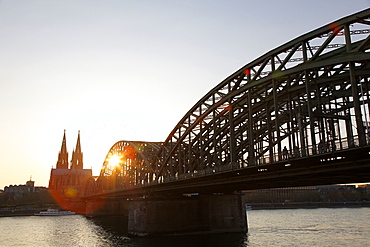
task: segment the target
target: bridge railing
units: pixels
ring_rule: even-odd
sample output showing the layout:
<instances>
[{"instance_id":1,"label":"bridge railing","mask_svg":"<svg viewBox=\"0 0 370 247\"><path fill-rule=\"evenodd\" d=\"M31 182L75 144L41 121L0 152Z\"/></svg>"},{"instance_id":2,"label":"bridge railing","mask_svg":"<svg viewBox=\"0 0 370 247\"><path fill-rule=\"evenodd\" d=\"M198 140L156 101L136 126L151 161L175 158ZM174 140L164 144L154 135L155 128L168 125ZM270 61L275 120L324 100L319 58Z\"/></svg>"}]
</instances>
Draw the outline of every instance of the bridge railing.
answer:
<instances>
[{"instance_id":1,"label":"bridge railing","mask_svg":"<svg viewBox=\"0 0 370 247\"><path fill-rule=\"evenodd\" d=\"M194 173L177 174L171 177L161 177L160 179L150 182L151 185L155 184L187 179L211 175L224 172L241 170L250 167L258 167L258 171L265 171L264 165L270 165L275 163L279 163L284 161L288 162L294 160L312 156L316 156L330 153L334 154L337 152L353 148L360 147L359 137L355 135L350 143L347 137L341 139L328 141L330 142L316 144L316 148L312 145L308 145L303 150L299 148L297 149L287 150L286 154L276 154L272 157L268 155L265 155L256 159L253 165L247 162L235 163L231 163L223 165L211 167L207 167L203 169L192 172ZM366 145L370 145L369 137L368 140Z\"/></svg>"},{"instance_id":2,"label":"bridge railing","mask_svg":"<svg viewBox=\"0 0 370 247\"><path fill-rule=\"evenodd\" d=\"M359 147L359 137L355 136L352 141L352 143L348 142L348 138L344 138L327 142L318 143L315 148L313 145L309 145L303 150L297 148L289 150L284 154L276 154L272 157L268 155L265 155L256 159L254 165L247 162L239 163L232 163L221 166L209 167L205 169L197 171L194 173L190 173L184 174L170 178L164 178L163 182L167 182L189 178L209 175L222 172L228 171L239 170L244 168L251 167L256 165L261 166L278 162L287 161L306 157L325 154L331 153L335 154L337 152L342 151L347 149ZM369 137L367 143L369 146Z\"/></svg>"},{"instance_id":3,"label":"bridge railing","mask_svg":"<svg viewBox=\"0 0 370 247\"><path fill-rule=\"evenodd\" d=\"M261 157L256 159L256 165L263 165L270 164L276 162L280 162L285 160L289 160L311 156L323 154L333 153L351 148L355 148L360 146L358 135L354 137L350 143L347 137L342 139L334 140L326 142L321 142L315 145L316 146L310 145L303 149L297 147L292 149L286 149L285 154L284 151L280 154L276 154L272 157L268 155L265 155ZM368 146L370 143L370 139L368 136L367 141Z\"/></svg>"},{"instance_id":4,"label":"bridge railing","mask_svg":"<svg viewBox=\"0 0 370 247\"><path fill-rule=\"evenodd\" d=\"M150 181L143 183L132 185L120 187L120 189L127 189L135 187L139 187L164 183L188 179L216 174L225 172L236 171L253 167L257 167L258 171L264 172L268 170L263 166L268 165L273 165L274 163L278 163L286 161L288 165L289 162L297 159L301 159L306 157L317 156L330 153L335 154L341 151L354 148L358 148L360 146L359 137L355 135L350 143L347 137L337 140L333 140L326 143L317 144L315 149L313 145L308 145L304 150L300 149L296 149L288 150L286 155L280 154L276 154L272 157L265 155L256 159L254 165L250 164L246 160L239 163L231 163L223 165L211 167L207 167L203 169L192 172L194 173L176 174L175 176L167 177L161 177L156 180ZM370 145L369 137L367 140L367 144L365 145ZM114 189L118 189L117 187Z\"/></svg>"},{"instance_id":5,"label":"bridge railing","mask_svg":"<svg viewBox=\"0 0 370 247\"><path fill-rule=\"evenodd\" d=\"M299 159L326 154L335 154L347 149L356 148L360 146L359 136L354 136L351 142L349 141L347 137L336 140L332 140L325 143L323 142L315 145L315 147L312 145L308 145L303 149L299 148L288 150L286 154L276 154L272 157L265 155L256 159L254 164L248 163L245 159L241 162L230 163L228 164L211 167L206 167L205 169L197 170L193 172L189 172L184 174L177 174L173 176L169 177L161 177L156 180L143 184L137 186L153 185L163 183L199 177L212 175L214 174L232 171L236 171L252 167L258 167L258 171L262 172L267 170L263 165L269 165L286 161L288 165L291 160ZM367 144L365 145L370 145L369 137L367 140Z\"/></svg>"}]
</instances>

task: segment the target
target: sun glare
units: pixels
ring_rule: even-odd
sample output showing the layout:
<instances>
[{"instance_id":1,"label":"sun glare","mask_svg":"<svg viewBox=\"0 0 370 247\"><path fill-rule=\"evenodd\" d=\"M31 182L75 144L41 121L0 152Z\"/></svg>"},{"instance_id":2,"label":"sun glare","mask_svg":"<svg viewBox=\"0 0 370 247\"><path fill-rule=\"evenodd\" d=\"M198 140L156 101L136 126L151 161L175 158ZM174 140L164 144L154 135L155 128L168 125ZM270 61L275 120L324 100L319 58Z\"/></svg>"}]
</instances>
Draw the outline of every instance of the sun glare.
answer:
<instances>
[{"instance_id":1,"label":"sun glare","mask_svg":"<svg viewBox=\"0 0 370 247\"><path fill-rule=\"evenodd\" d=\"M120 166L119 165L121 161L121 157L119 155L115 154L113 155L109 158L108 164L109 162L109 166L114 167Z\"/></svg>"}]
</instances>

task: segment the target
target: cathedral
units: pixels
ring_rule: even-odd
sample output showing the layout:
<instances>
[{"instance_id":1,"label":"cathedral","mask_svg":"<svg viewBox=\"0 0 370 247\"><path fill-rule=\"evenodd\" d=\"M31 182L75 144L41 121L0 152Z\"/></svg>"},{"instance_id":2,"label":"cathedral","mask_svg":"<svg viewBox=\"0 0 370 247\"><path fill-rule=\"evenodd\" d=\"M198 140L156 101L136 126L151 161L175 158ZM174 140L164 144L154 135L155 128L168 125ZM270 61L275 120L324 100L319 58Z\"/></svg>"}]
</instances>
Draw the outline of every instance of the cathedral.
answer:
<instances>
[{"instance_id":1,"label":"cathedral","mask_svg":"<svg viewBox=\"0 0 370 247\"><path fill-rule=\"evenodd\" d=\"M49 185L49 189L52 194L56 200L76 199L84 195L85 190L85 186L88 179L92 177L92 169L83 169L83 154L81 150L80 135L80 131L78 132L78 136L76 146L72 153L70 164L68 161L68 155L66 143L66 132L64 129L64 133L60 153L59 151L58 159L56 164L56 168L52 168L50 176Z\"/></svg>"}]
</instances>

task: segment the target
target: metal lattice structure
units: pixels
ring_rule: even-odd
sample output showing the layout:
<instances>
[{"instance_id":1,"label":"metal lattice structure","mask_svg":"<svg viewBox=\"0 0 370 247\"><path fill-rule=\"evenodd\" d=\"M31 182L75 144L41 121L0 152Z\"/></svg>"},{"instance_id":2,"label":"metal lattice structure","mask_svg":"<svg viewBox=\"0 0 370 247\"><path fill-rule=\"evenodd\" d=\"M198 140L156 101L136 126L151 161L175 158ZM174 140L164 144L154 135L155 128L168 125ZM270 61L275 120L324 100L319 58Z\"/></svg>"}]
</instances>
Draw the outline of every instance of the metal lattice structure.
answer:
<instances>
[{"instance_id":1,"label":"metal lattice structure","mask_svg":"<svg viewBox=\"0 0 370 247\"><path fill-rule=\"evenodd\" d=\"M99 180L115 179L113 188L123 188L124 186L157 184L193 177L209 176L224 171L245 169L258 166L263 170L263 165L290 159L306 157L369 145L369 138L370 47L370 8L324 26L301 36L267 53L247 64L220 83L195 104L178 123L163 143L132 142L124 141L116 143L108 153ZM137 156L120 161L119 168L109 168L108 158L116 153L122 153L129 146L136 150Z\"/></svg>"},{"instance_id":2,"label":"metal lattice structure","mask_svg":"<svg viewBox=\"0 0 370 247\"><path fill-rule=\"evenodd\" d=\"M123 188L135 185L146 185L152 180L154 168L153 166L156 162L156 155L162 146L163 143L159 142L149 142L127 141L119 141L112 146L105 158L98 181L98 191L105 190L111 190L117 188Z\"/></svg>"}]
</instances>

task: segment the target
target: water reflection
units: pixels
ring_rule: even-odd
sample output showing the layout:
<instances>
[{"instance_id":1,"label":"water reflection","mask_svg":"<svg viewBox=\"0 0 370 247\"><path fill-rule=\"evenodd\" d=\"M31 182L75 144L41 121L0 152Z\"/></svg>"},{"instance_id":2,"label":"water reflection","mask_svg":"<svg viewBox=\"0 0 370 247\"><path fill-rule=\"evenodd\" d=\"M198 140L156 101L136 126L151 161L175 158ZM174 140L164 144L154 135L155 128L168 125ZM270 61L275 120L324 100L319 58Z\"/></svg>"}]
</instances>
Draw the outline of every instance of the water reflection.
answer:
<instances>
[{"instance_id":1,"label":"water reflection","mask_svg":"<svg viewBox=\"0 0 370 247\"><path fill-rule=\"evenodd\" d=\"M174 247L172 246L181 247L203 247L207 246L218 247L243 247L248 246L247 235L239 233L217 234L208 234L188 235L157 237L135 238L131 238L127 237L127 218L121 217L96 217L87 219L92 225L96 226L95 232L99 237L101 241L110 246L140 247Z\"/></svg>"},{"instance_id":2,"label":"water reflection","mask_svg":"<svg viewBox=\"0 0 370 247\"><path fill-rule=\"evenodd\" d=\"M58 217L49 216L9 217L0 217L0 246L93 246L103 246L144 247L203 247L207 246L218 247L243 247L248 246L247 241L246 234L218 234L170 236L166 237L130 238L127 235L127 218L121 217L108 217L88 218L78 215Z\"/></svg>"},{"instance_id":3,"label":"water reflection","mask_svg":"<svg viewBox=\"0 0 370 247\"><path fill-rule=\"evenodd\" d=\"M335 209L257 210L248 211L249 234L217 234L140 238L128 238L127 233L127 220L123 217L111 217L89 218L79 215L58 217L48 216L0 217L0 246L88 246L158 247L205 247L209 246L216 247L279 246L369 246L370 237L370 208L345 208Z\"/></svg>"},{"instance_id":4,"label":"water reflection","mask_svg":"<svg viewBox=\"0 0 370 247\"><path fill-rule=\"evenodd\" d=\"M135 240L136 245L132 246L149 247L174 247L172 246L181 247L203 247L207 246L218 247L247 247L247 235L238 233L228 233L226 234L211 234L187 235L181 236L159 237L136 239Z\"/></svg>"},{"instance_id":5,"label":"water reflection","mask_svg":"<svg viewBox=\"0 0 370 247\"><path fill-rule=\"evenodd\" d=\"M95 227L94 232L101 242L105 244L109 244L109 246L130 246L130 238L127 237L127 217L114 216L105 216L103 217L99 217L87 218L87 221L89 221L89 224Z\"/></svg>"}]
</instances>

